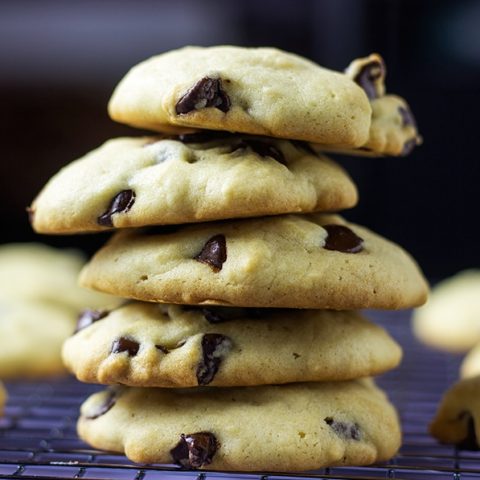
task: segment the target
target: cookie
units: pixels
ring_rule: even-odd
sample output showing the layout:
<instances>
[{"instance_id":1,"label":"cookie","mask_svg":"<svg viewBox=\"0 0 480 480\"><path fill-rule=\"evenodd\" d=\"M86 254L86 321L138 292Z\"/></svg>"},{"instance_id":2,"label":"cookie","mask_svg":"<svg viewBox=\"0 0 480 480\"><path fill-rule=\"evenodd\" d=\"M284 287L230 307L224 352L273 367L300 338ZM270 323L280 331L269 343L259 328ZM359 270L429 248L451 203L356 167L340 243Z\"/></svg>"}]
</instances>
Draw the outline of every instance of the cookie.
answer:
<instances>
[{"instance_id":1,"label":"cookie","mask_svg":"<svg viewBox=\"0 0 480 480\"><path fill-rule=\"evenodd\" d=\"M2 383L0 380L0 415L4 414L3 413L4 406L6 402L7 398L7 396L5 388L4 388Z\"/></svg>"},{"instance_id":2,"label":"cookie","mask_svg":"<svg viewBox=\"0 0 480 480\"><path fill-rule=\"evenodd\" d=\"M363 465L391 458L399 448L401 439L399 422L395 410L382 391L370 381L359 380L346 382L295 384L239 388L149 389L119 387L95 394L82 405L78 428L80 437L96 448L125 453L132 461L144 463L175 463L185 468L206 468L214 470L283 471L307 470L336 465Z\"/></svg>"},{"instance_id":3,"label":"cookie","mask_svg":"<svg viewBox=\"0 0 480 480\"><path fill-rule=\"evenodd\" d=\"M312 381L343 380L375 375L396 367L401 360L401 348L383 329L366 320L358 313L350 311L246 309L222 307L206 308L133 302L113 311L90 311L81 318L77 333L64 343L63 358L66 365L81 381L111 385L116 384L143 387L191 387L200 385L221 386L242 386Z\"/></svg>"},{"instance_id":4,"label":"cookie","mask_svg":"<svg viewBox=\"0 0 480 480\"><path fill-rule=\"evenodd\" d=\"M290 215L166 228L157 227L141 231L136 230L119 232L97 253L81 272L80 283L84 286L124 297L155 302L256 307L318 308L341 310L368 308L404 308L422 304L427 296L427 285L415 262L403 249L360 226L352 224L335 215L312 214L308 215Z\"/></svg>"},{"instance_id":5,"label":"cookie","mask_svg":"<svg viewBox=\"0 0 480 480\"><path fill-rule=\"evenodd\" d=\"M462 378L466 378L475 376L480 374L480 343L477 343L468 353L462 362L460 370Z\"/></svg>"},{"instance_id":6,"label":"cookie","mask_svg":"<svg viewBox=\"0 0 480 480\"><path fill-rule=\"evenodd\" d=\"M116 88L108 106L111 119L137 127L163 132L181 133L193 129L219 130L277 137L353 147L359 147L367 142L371 116L371 108L365 91L346 75L326 69L304 58L272 48L247 48L227 46L210 47L187 47L162 54L147 60L132 68Z\"/></svg>"},{"instance_id":7,"label":"cookie","mask_svg":"<svg viewBox=\"0 0 480 480\"><path fill-rule=\"evenodd\" d=\"M71 309L59 304L54 304L50 302L31 301L25 302L14 302L0 299L0 379L7 379L21 377L33 378L53 375L64 374L65 370L61 358L61 348L64 340L71 335L75 327L76 315Z\"/></svg>"},{"instance_id":8,"label":"cookie","mask_svg":"<svg viewBox=\"0 0 480 480\"><path fill-rule=\"evenodd\" d=\"M19 243L0 245L0 298L8 302L18 302L23 303L29 300L59 304L74 310L75 314L80 310L86 307L95 308L109 304L115 301L112 297L83 289L78 287L77 282L78 275L85 261L84 257L78 251L57 249L38 243Z\"/></svg>"},{"instance_id":9,"label":"cookie","mask_svg":"<svg viewBox=\"0 0 480 480\"><path fill-rule=\"evenodd\" d=\"M33 227L39 233L69 233L102 230L114 227L134 227L157 224L187 223L239 217L258 216L295 212L330 211L353 207L357 201L356 187L346 172L334 162L323 156L317 156L306 143L260 137L223 135L219 132L168 137L120 138L112 140L63 169L50 181L31 206Z\"/></svg>"},{"instance_id":10,"label":"cookie","mask_svg":"<svg viewBox=\"0 0 480 480\"><path fill-rule=\"evenodd\" d=\"M441 349L453 352L465 352L480 342L480 270L466 270L437 284L433 290L430 298L427 304L414 312L413 323L413 331L418 338L428 345Z\"/></svg>"},{"instance_id":11,"label":"cookie","mask_svg":"<svg viewBox=\"0 0 480 480\"><path fill-rule=\"evenodd\" d=\"M435 417L430 426L430 431L433 436L437 438L440 442L455 445L460 449L471 450L479 450L480 444L478 439L480 438L480 376L470 378L461 380L451 387L445 394L441 402Z\"/></svg>"},{"instance_id":12,"label":"cookie","mask_svg":"<svg viewBox=\"0 0 480 480\"><path fill-rule=\"evenodd\" d=\"M373 54L367 57L354 60L346 70L346 74L362 87L370 100L372 111L368 140L358 148L354 149L334 146L315 146L316 151L327 151L351 155L370 156L405 156L411 153L416 146L422 144L422 139L419 134L415 118L407 102L399 96L385 93L385 81L386 69L385 64L381 56L377 54Z\"/></svg>"}]
</instances>

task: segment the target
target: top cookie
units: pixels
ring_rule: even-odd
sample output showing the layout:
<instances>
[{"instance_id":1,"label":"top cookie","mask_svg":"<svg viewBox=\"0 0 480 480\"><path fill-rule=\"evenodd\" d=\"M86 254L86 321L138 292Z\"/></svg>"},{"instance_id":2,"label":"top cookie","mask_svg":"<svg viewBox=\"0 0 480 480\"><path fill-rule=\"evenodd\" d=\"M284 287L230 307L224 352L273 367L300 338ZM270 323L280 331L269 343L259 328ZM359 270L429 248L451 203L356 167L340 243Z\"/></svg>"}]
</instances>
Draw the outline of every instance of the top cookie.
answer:
<instances>
[{"instance_id":1,"label":"top cookie","mask_svg":"<svg viewBox=\"0 0 480 480\"><path fill-rule=\"evenodd\" d=\"M165 132L181 133L195 128L221 130L309 141L355 148L367 143L371 117L371 108L365 91L346 75L326 69L304 58L272 48L245 48L229 46L208 47L187 47L158 55L135 66L118 85L109 103L109 113L113 119L133 126Z\"/></svg>"},{"instance_id":2,"label":"top cookie","mask_svg":"<svg viewBox=\"0 0 480 480\"><path fill-rule=\"evenodd\" d=\"M154 228L144 231L122 231L97 253L81 273L80 283L84 286L126 297L155 302L194 304L212 304L260 307L320 308L343 310L366 308L406 308L424 303L428 288L416 264L404 250L361 226L348 223L339 216L333 215L310 214L306 215L290 215L185 226Z\"/></svg>"},{"instance_id":3,"label":"top cookie","mask_svg":"<svg viewBox=\"0 0 480 480\"><path fill-rule=\"evenodd\" d=\"M207 132L168 138L147 137L114 139L63 169L51 179L32 204L30 217L35 231L43 233L69 233L93 231L116 227L134 227L158 224L179 224L228 218L269 215L295 212L332 211L354 206L357 200L356 187L346 172L338 165L324 156L316 156L307 143L260 137L229 135Z\"/></svg>"}]
</instances>

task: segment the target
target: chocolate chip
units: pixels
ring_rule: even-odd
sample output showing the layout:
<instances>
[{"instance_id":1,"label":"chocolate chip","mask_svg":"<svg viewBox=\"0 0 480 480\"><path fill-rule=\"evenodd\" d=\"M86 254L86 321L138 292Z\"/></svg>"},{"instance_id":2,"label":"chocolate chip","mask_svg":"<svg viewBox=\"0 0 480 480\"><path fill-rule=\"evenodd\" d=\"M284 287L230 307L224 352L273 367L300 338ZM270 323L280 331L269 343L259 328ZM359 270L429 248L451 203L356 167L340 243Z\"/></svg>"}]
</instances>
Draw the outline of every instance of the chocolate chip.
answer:
<instances>
[{"instance_id":1,"label":"chocolate chip","mask_svg":"<svg viewBox=\"0 0 480 480\"><path fill-rule=\"evenodd\" d=\"M103 415L111 409L115 404L118 397L118 392L112 389L107 391L107 395L103 403L96 408L92 412L85 416L85 418L92 420L97 418Z\"/></svg>"},{"instance_id":2,"label":"chocolate chip","mask_svg":"<svg viewBox=\"0 0 480 480\"><path fill-rule=\"evenodd\" d=\"M415 128L417 127L415 118L414 118L413 114L409 108L408 107L398 106L398 111L402 119L402 124L404 127L408 126L412 126Z\"/></svg>"},{"instance_id":3,"label":"chocolate chip","mask_svg":"<svg viewBox=\"0 0 480 480\"><path fill-rule=\"evenodd\" d=\"M412 138L414 139L407 140L404 145L402 151L400 155L403 156L405 156L411 153L416 146L417 144L417 140L416 138Z\"/></svg>"},{"instance_id":4,"label":"chocolate chip","mask_svg":"<svg viewBox=\"0 0 480 480\"><path fill-rule=\"evenodd\" d=\"M345 439L350 440L360 440L361 436L360 428L358 424L354 423L339 421L335 420L331 417L326 417L324 420L333 430L337 435Z\"/></svg>"},{"instance_id":5,"label":"chocolate chip","mask_svg":"<svg viewBox=\"0 0 480 480\"><path fill-rule=\"evenodd\" d=\"M279 162L280 163L285 164L285 158L282 152L277 148L271 144L265 141L261 140L247 139L243 139L235 146L233 151L240 149L250 148L253 152L262 157L270 157Z\"/></svg>"},{"instance_id":6,"label":"chocolate chip","mask_svg":"<svg viewBox=\"0 0 480 480\"><path fill-rule=\"evenodd\" d=\"M177 103L175 108L177 114L186 114L194 110L197 110L208 107L214 107L225 113L230 109L231 103L229 97L222 87L222 80L219 78L213 78L206 76L200 80L183 95Z\"/></svg>"},{"instance_id":7,"label":"chocolate chip","mask_svg":"<svg viewBox=\"0 0 480 480\"><path fill-rule=\"evenodd\" d=\"M215 131L203 131L194 133L186 134L182 134L178 135L177 139L182 142L187 144L192 143L206 143L231 137L235 135L229 132Z\"/></svg>"},{"instance_id":8,"label":"chocolate chip","mask_svg":"<svg viewBox=\"0 0 480 480\"><path fill-rule=\"evenodd\" d=\"M379 97L379 92L377 88L377 85L385 75L386 71L385 66L383 62L377 60L373 60L363 66L354 78L354 80L359 86L363 88L366 93L368 98L371 100Z\"/></svg>"},{"instance_id":9,"label":"chocolate chip","mask_svg":"<svg viewBox=\"0 0 480 480\"><path fill-rule=\"evenodd\" d=\"M215 454L219 447L219 444L214 434L207 432L199 432L191 434L180 434L180 440L174 448L169 451L175 464L187 469L196 469L210 464Z\"/></svg>"},{"instance_id":10,"label":"chocolate chip","mask_svg":"<svg viewBox=\"0 0 480 480\"><path fill-rule=\"evenodd\" d=\"M461 441L456 444L458 449L476 451L480 450L477 439L475 428L475 422L473 417L470 412L466 411L462 411L458 416L458 420L465 420L467 424L467 433L465 438Z\"/></svg>"},{"instance_id":11,"label":"chocolate chip","mask_svg":"<svg viewBox=\"0 0 480 480\"><path fill-rule=\"evenodd\" d=\"M118 353L127 352L129 356L133 356L137 355L140 345L139 343L132 339L127 337L120 337L112 343L111 353Z\"/></svg>"},{"instance_id":12,"label":"chocolate chip","mask_svg":"<svg viewBox=\"0 0 480 480\"><path fill-rule=\"evenodd\" d=\"M194 257L194 259L200 262L207 264L211 267L214 272L219 272L222 268L223 264L227 258L226 241L224 235L219 234L212 237L207 241L199 254Z\"/></svg>"},{"instance_id":13,"label":"chocolate chip","mask_svg":"<svg viewBox=\"0 0 480 480\"><path fill-rule=\"evenodd\" d=\"M196 374L199 385L207 385L213 380L218 370L223 357L230 349L232 345L230 338L221 334L211 333L203 335L201 343L202 351L202 358L197 368Z\"/></svg>"},{"instance_id":14,"label":"chocolate chip","mask_svg":"<svg viewBox=\"0 0 480 480\"><path fill-rule=\"evenodd\" d=\"M112 215L118 213L125 213L129 211L133 205L135 201L135 192L132 190L123 190L116 195L112 200L106 212L105 212L97 218L97 223L103 226L109 227L113 227Z\"/></svg>"},{"instance_id":15,"label":"chocolate chip","mask_svg":"<svg viewBox=\"0 0 480 480\"><path fill-rule=\"evenodd\" d=\"M85 328L91 325L95 322L105 317L111 312L107 310L96 310L86 309L79 315L74 333L76 333Z\"/></svg>"},{"instance_id":16,"label":"chocolate chip","mask_svg":"<svg viewBox=\"0 0 480 480\"><path fill-rule=\"evenodd\" d=\"M333 224L331 225L325 225L321 226L327 231L327 236L324 248L328 250L333 250L345 253L357 253L363 250L363 239L357 236L352 230L345 226Z\"/></svg>"}]
</instances>

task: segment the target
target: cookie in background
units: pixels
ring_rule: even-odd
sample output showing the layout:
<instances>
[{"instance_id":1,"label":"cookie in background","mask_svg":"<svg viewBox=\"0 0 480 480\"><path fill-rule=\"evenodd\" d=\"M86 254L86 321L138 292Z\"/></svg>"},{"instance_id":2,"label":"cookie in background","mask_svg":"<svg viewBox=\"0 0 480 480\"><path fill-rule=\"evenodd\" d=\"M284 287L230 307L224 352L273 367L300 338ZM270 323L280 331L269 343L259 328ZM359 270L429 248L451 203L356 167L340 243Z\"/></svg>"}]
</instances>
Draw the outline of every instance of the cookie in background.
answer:
<instances>
[{"instance_id":1,"label":"cookie in background","mask_svg":"<svg viewBox=\"0 0 480 480\"><path fill-rule=\"evenodd\" d=\"M85 260L78 251L71 250L59 250L40 244L30 244L8 244L0 246L0 378L5 379L22 377L27 378L60 374L65 372L61 359L61 348L63 341L73 333L79 312L85 307L96 308L117 303L113 297L84 290L76 285L78 274Z\"/></svg>"},{"instance_id":2,"label":"cookie in background","mask_svg":"<svg viewBox=\"0 0 480 480\"><path fill-rule=\"evenodd\" d=\"M427 304L415 311L413 318L413 330L416 337L429 346L455 353L461 353L466 352L480 342L480 270L471 269L463 271L452 277L446 279L436 285L433 289ZM471 365L477 362L471 359L467 364ZM465 366L461 368L469 370L471 366Z\"/></svg>"}]
</instances>

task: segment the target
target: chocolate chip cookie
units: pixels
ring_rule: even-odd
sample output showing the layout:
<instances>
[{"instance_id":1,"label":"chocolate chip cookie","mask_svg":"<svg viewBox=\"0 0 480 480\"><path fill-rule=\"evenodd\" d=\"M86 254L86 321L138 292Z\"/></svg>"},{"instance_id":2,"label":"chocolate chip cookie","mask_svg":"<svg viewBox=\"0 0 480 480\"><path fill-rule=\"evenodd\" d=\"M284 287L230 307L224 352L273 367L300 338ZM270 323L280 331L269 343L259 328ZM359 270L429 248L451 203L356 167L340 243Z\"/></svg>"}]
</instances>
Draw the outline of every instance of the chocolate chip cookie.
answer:
<instances>
[{"instance_id":1,"label":"chocolate chip cookie","mask_svg":"<svg viewBox=\"0 0 480 480\"><path fill-rule=\"evenodd\" d=\"M459 449L472 450L480 450L480 445L479 441L480 435L480 376L473 377L461 380L451 387L445 394L441 402L435 417L430 427L430 433L441 442L456 445Z\"/></svg>"},{"instance_id":2,"label":"chocolate chip cookie","mask_svg":"<svg viewBox=\"0 0 480 480\"><path fill-rule=\"evenodd\" d=\"M212 304L253 307L318 308L344 310L367 308L404 308L422 304L426 298L428 287L417 265L404 250L363 227L349 223L335 215L312 214L308 215L290 215L196 225L119 232L93 258L81 272L80 283L84 286L128 298L158 302L208 305Z\"/></svg>"},{"instance_id":3,"label":"chocolate chip cookie","mask_svg":"<svg viewBox=\"0 0 480 480\"><path fill-rule=\"evenodd\" d=\"M175 463L186 469L270 471L292 471L307 470L336 465L364 465L391 458L399 448L401 439L399 422L395 410L386 397L370 380L345 381L242 388L150 389L120 387L94 394L83 404L78 425L79 436L96 448L125 453L133 461L143 463Z\"/></svg>"},{"instance_id":4,"label":"chocolate chip cookie","mask_svg":"<svg viewBox=\"0 0 480 480\"><path fill-rule=\"evenodd\" d=\"M204 132L176 137L119 138L112 140L63 169L51 179L30 207L32 223L35 230L42 233L69 233L102 230L114 227L135 227L156 224L188 223L229 218L268 215L295 212L330 211L353 207L357 201L356 187L346 172L332 160L314 153L309 144L261 137L226 135L221 132Z\"/></svg>"},{"instance_id":5,"label":"chocolate chip cookie","mask_svg":"<svg viewBox=\"0 0 480 480\"><path fill-rule=\"evenodd\" d=\"M413 329L416 336L425 343L431 346L453 352L466 352L480 342L480 270L465 270L437 284L433 289L427 304L414 312L413 323Z\"/></svg>"},{"instance_id":6,"label":"chocolate chip cookie","mask_svg":"<svg viewBox=\"0 0 480 480\"><path fill-rule=\"evenodd\" d=\"M189 387L201 385L220 386L241 386L311 381L343 380L375 375L397 366L401 358L401 348L383 329L371 323L354 311L256 309L217 307L198 307L132 302L113 311L86 311L80 319L76 334L66 341L63 350L63 358L66 365L80 380L91 383L118 384L147 387Z\"/></svg>"},{"instance_id":7,"label":"chocolate chip cookie","mask_svg":"<svg viewBox=\"0 0 480 480\"><path fill-rule=\"evenodd\" d=\"M117 87L109 103L109 113L113 119L134 126L164 132L185 132L193 128L247 133L359 148L367 141L371 117L371 108L365 91L346 75L326 69L302 57L272 48L247 48L228 46L207 47L187 47L162 54L145 61L131 69Z\"/></svg>"}]
</instances>

